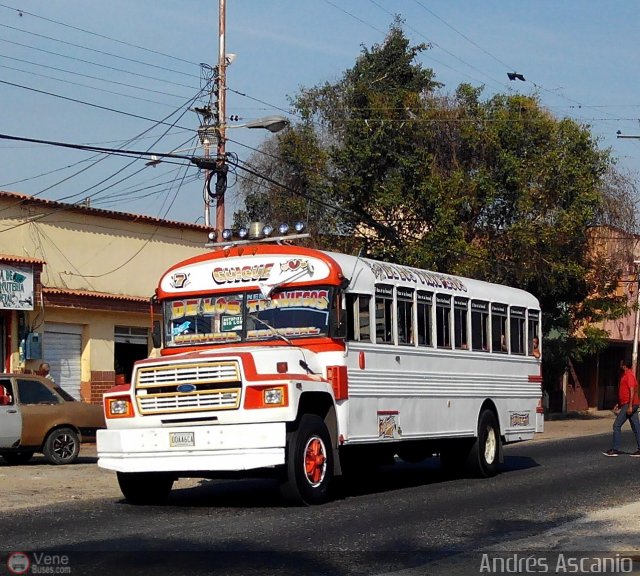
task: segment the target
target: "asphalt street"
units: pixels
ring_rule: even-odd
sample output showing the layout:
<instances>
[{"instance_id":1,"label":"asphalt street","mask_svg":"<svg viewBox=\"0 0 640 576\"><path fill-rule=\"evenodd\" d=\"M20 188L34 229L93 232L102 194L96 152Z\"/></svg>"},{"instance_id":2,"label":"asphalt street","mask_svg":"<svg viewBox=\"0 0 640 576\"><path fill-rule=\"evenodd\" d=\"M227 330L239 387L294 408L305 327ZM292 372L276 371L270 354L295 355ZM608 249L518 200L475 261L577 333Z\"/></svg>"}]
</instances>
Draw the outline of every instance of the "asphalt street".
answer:
<instances>
[{"instance_id":1,"label":"asphalt street","mask_svg":"<svg viewBox=\"0 0 640 576\"><path fill-rule=\"evenodd\" d=\"M52 553L67 552L75 563L76 573L95 573L114 564L127 573L188 574L222 573L245 574L376 574L417 569L417 573L447 573L435 568L471 552L494 547L535 548L537 542L549 549L548 535L595 512L629 505L629 494L637 494L638 458L605 458L601 454L611 440L609 433L507 446L502 474L489 480L446 478L435 461L384 468L375 478L343 487L336 500L319 508L283 508L274 485L265 480L203 481L196 487L174 490L168 506L143 508L131 506L118 499L108 498L13 511L0 518L0 528L5 550L44 550ZM593 529L601 532L612 525L600 523Z\"/></svg>"}]
</instances>

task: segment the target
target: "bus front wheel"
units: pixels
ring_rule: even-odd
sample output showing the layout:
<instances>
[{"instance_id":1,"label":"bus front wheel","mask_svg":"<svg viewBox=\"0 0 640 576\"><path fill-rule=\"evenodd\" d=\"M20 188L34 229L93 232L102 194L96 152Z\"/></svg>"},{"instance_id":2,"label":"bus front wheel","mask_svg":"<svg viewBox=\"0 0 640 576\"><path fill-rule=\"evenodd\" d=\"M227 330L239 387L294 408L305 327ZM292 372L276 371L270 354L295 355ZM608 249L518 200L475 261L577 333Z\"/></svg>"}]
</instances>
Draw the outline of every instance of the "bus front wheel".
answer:
<instances>
[{"instance_id":1,"label":"bus front wheel","mask_svg":"<svg viewBox=\"0 0 640 576\"><path fill-rule=\"evenodd\" d=\"M485 409L481 413L478 422L478 435L467 457L466 466L470 473L478 477L489 477L497 474L500 455L500 432L497 420L495 414L490 410Z\"/></svg>"},{"instance_id":2,"label":"bus front wheel","mask_svg":"<svg viewBox=\"0 0 640 576\"><path fill-rule=\"evenodd\" d=\"M287 445L287 454L284 477L281 483L281 493L288 502L298 505L313 505L325 502L329 497L334 471L333 450L329 433L323 419L316 415L306 414L300 418L297 428L288 434Z\"/></svg>"}]
</instances>

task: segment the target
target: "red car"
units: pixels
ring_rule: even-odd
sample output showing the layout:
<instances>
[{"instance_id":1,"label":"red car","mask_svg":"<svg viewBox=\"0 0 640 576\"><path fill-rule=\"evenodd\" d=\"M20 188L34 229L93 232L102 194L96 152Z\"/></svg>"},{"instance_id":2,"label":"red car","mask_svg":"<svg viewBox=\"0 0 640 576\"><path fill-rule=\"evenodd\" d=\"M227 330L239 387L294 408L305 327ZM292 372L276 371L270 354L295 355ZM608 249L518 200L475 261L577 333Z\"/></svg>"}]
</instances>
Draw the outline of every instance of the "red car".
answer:
<instances>
[{"instance_id":1,"label":"red car","mask_svg":"<svg viewBox=\"0 0 640 576\"><path fill-rule=\"evenodd\" d=\"M104 415L102 406L79 402L50 380L36 375L16 374L0 374L0 454L8 464L17 464L27 462L35 452L42 452L51 464L69 464L77 459L81 441L95 441L96 430L105 427Z\"/></svg>"}]
</instances>

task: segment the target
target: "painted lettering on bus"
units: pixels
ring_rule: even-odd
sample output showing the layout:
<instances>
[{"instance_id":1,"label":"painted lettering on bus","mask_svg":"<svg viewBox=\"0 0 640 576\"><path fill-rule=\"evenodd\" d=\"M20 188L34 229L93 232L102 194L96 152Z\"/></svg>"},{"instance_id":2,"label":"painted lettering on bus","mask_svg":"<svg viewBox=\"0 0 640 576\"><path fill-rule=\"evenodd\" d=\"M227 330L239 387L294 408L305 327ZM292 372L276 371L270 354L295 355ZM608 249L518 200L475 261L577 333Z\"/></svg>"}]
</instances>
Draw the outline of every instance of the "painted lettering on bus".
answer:
<instances>
[{"instance_id":1,"label":"painted lettering on bus","mask_svg":"<svg viewBox=\"0 0 640 576\"><path fill-rule=\"evenodd\" d=\"M311 308L319 310L327 310L329 307L329 296L327 290L312 290L308 291L288 291L274 295L270 298L266 299L261 297L256 297L248 299L247 306L249 313L255 313L259 311L268 310L278 308L282 309L287 308Z\"/></svg>"},{"instance_id":2,"label":"painted lettering on bus","mask_svg":"<svg viewBox=\"0 0 640 576\"><path fill-rule=\"evenodd\" d=\"M241 315L241 301L236 299L227 299L224 297L217 298L206 298L198 299L198 298L176 301L172 303L171 319L178 319L187 316L194 316L198 315L211 316L217 314Z\"/></svg>"},{"instance_id":3,"label":"painted lettering on bus","mask_svg":"<svg viewBox=\"0 0 640 576\"><path fill-rule=\"evenodd\" d=\"M274 265L273 263L268 263L259 265L249 266L216 267L212 273L213 280L218 284L265 281L269 278L272 269Z\"/></svg>"},{"instance_id":4,"label":"painted lettering on bus","mask_svg":"<svg viewBox=\"0 0 640 576\"><path fill-rule=\"evenodd\" d=\"M370 268L376 278L381 280L390 279L402 280L437 288L442 288L455 291L467 292L467 287L463 282L456 278L432 272L408 268L399 265L374 262L365 262Z\"/></svg>"}]
</instances>

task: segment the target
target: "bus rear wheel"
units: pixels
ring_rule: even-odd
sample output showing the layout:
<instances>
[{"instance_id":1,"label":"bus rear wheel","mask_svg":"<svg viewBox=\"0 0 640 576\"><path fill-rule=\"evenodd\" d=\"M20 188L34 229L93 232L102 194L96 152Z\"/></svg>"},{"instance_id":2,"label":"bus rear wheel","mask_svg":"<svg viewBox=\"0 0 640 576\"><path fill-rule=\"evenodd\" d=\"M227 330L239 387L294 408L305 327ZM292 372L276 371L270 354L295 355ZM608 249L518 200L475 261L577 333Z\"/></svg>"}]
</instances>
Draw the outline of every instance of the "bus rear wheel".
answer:
<instances>
[{"instance_id":1,"label":"bus rear wheel","mask_svg":"<svg viewBox=\"0 0 640 576\"><path fill-rule=\"evenodd\" d=\"M296 505L313 505L322 503L328 500L334 472L333 450L329 433L323 419L316 415L306 414L300 418L297 428L289 433L287 441L287 455L285 467L285 474L280 487L283 497L289 502Z\"/></svg>"},{"instance_id":2,"label":"bus rear wheel","mask_svg":"<svg viewBox=\"0 0 640 576\"><path fill-rule=\"evenodd\" d=\"M164 473L156 473L152 472L144 473L129 473L117 472L117 478L122 493L128 502L135 505L146 505L161 504L166 501L172 488L174 481L173 477Z\"/></svg>"},{"instance_id":3,"label":"bus rear wheel","mask_svg":"<svg viewBox=\"0 0 640 576\"><path fill-rule=\"evenodd\" d=\"M497 475L501 448L500 432L497 420L495 414L490 410L486 409L481 412L478 422L478 436L467 456L466 467L471 474L477 477L489 477Z\"/></svg>"}]
</instances>

